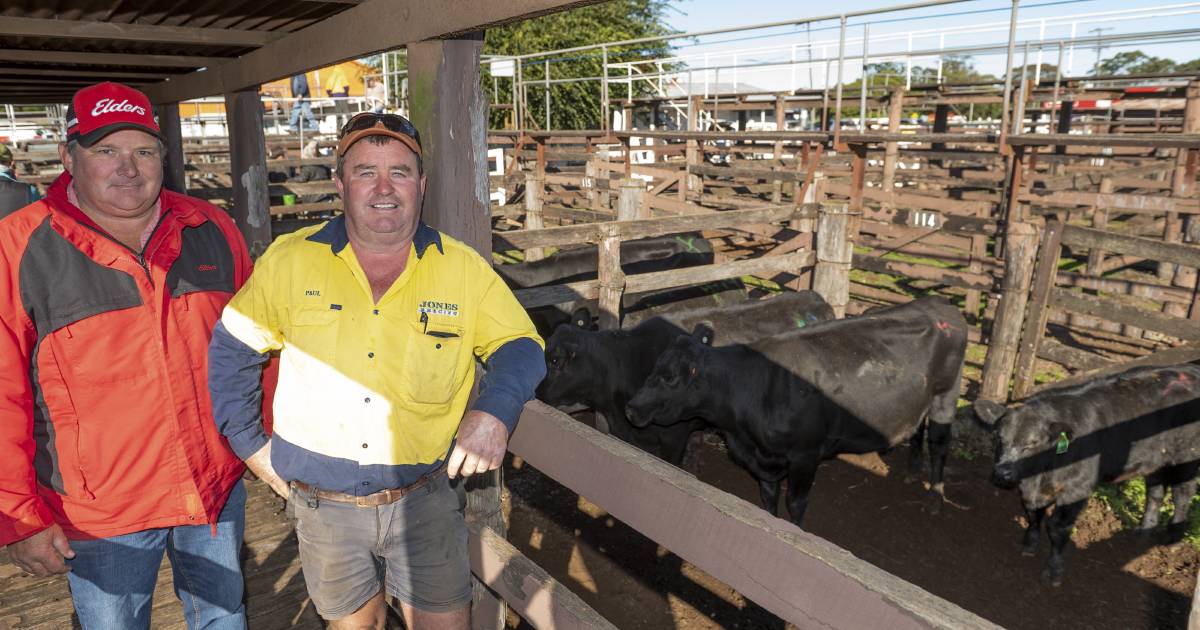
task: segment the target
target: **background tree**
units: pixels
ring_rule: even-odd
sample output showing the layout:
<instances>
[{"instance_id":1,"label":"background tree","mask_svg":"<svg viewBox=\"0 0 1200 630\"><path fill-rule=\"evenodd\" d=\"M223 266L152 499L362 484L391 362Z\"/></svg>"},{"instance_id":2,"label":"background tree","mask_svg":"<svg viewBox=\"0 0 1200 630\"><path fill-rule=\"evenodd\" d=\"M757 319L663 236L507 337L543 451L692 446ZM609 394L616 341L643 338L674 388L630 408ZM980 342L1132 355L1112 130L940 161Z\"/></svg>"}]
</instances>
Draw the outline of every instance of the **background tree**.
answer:
<instances>
[{"instance_id":1,"label":"background tree","mask_svg":"<svg viewBox=\"0 0 1200 630\"><path fill-rule=\"evenodd\" d=\"M1170 59L1149 55L1140 50L1132 50L1118 53L1102 61L1098 67L1100 76L1155 74L1160 74L1180 72L1192 72L1200 70L1200 59L1182 63L1178 63Z\"/></svg>"},{"instance_id":2,"label":"background tree","mask_svg":"<svg viewBox=\"0 0 1200 630\"><path fill-rule=\"evenodd\" d=\"M616 0L489 29L486 34L483 51L485 55L515 55L624 40L666 35L673 32L664 20L669 3L665 0ZM601 86L599 80L554 84L550 86L551 126L557 129L595 129L601 126ZM602 52L598 49L568 53L565 57L548 59L550 79L594 77L602 75ZM657 41L632 46L610 47L608 53L609 63L666 57L671 51L667 41ZM499 77L495 84L486 63L481 74L486 90L499 105L512 103L512 79ZM529 85L526 90L528 112L525 123L544 127L545 93L541 86ZM547 59L533 59L525 62L521 69L524 81L533 83L546 77ZM650 81L634 82L634 96L643 96L655 92ZM490 123L493 128L503 127L507 110L492 109ZM611 100L615 102L626 94L623 85L619 91L610 85ZM657 72L655 67L643 67L643 72Z\"/></svg>"}]
</instances>

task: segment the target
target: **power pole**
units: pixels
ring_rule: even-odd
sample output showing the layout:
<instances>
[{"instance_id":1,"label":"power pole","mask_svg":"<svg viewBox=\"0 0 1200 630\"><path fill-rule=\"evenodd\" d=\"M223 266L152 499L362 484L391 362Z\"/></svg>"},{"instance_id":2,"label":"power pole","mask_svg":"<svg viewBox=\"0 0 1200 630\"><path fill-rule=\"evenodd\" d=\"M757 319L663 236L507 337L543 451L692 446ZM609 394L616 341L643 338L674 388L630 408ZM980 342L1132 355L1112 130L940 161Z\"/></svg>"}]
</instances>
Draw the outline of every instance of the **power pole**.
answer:
<instances>
[{"instance_id":1,"label":"power pole","mask_svg":"<svg viewBox=\"0 0 1200 630\"><path fill-rule=\"evenodd\" d=\"M1109 31L1114 30L1114 27L1100 27L1088 30L1089 33L1094 33L1097 35L1096 52L1096 58L1093 73L1096 77L1100 75L1100 66L1102 51L1104 47L1103 42L1101 38L1104 31Z\"/></svg>"}]
</instances>

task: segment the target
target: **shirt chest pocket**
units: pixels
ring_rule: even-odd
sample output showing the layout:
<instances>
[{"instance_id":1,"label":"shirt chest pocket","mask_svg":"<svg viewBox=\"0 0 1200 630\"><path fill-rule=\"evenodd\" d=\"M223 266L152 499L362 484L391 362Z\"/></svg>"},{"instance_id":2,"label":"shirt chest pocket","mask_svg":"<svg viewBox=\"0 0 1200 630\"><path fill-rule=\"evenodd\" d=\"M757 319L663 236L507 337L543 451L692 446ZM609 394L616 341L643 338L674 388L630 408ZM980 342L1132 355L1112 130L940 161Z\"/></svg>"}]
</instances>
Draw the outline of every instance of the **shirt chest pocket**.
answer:
<instances>
[{"instance_id":1,"label":"shirt chest pocket","mask_svg":"<svg viewBox=\"0 0 1200 630\"><path fill-rule=\"evenodd\" d=\"M444 404L450 401L459 386L466 371L465 361L462 357L463 328L446 324L432 323L414 323L408 347L404 372L407 382L409 395L414 402L429 404Z\"/></svg>"},{"instance_id":2,"label":"shirt chest pocket","mask_svg":"<svg viewBox=\"0 0 1200 630\"><path fill-rule=\"evenodd\" d=\"M308 307L294 307L289 315L290 325L285 335L289 344L295 346L309 355L330 361L338 339L339 321L339 310L309 306Z\"/></svg>"}]
</instances>

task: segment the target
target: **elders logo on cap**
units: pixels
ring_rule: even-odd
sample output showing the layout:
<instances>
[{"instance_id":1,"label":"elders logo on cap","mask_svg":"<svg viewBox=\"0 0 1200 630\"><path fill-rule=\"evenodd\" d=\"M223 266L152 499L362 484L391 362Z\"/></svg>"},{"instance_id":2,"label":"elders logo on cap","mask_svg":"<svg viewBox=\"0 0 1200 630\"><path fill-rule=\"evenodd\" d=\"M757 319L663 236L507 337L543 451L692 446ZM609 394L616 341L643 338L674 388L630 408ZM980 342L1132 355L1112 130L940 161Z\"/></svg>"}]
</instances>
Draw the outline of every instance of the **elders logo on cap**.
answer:
<instances>
[{"instance_id":1,"label":"elders logo on cap","mask_svg":"<svg viewBox=\"0 0 1200 630\"><path fill-rule=\"evenodd\" d=\"M153 115L153 109L147 97L138 90L118 83L106 82L84 88L75 93L67 112L67 141L76 140L86 148L105 136L121 129L138 129L161 138L160 129Z\"/></svg>"}]
</instances>

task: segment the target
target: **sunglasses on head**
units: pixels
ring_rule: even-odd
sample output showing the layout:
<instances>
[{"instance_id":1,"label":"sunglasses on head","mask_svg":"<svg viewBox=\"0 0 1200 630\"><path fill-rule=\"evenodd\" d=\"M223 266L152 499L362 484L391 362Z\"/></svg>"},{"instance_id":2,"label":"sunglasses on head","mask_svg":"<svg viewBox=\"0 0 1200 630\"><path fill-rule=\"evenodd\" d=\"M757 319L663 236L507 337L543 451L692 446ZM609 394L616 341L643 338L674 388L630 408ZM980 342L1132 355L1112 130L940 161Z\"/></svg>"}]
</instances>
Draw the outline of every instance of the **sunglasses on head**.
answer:
<instances>
[{"instance_id":1,"label":"sunglasses on head","mask_svg":"<svg viewBox=\"0 0 1200 630\"><path fill-rule=\"evenodd\" d=\"M353 132L374 127L380 123L388 130L406 135L420 143L418 132L411 122L405 118L396 114L362 112L350 118L341 128L338 134L339 139Z\"/></svg>"}]
</instances>

